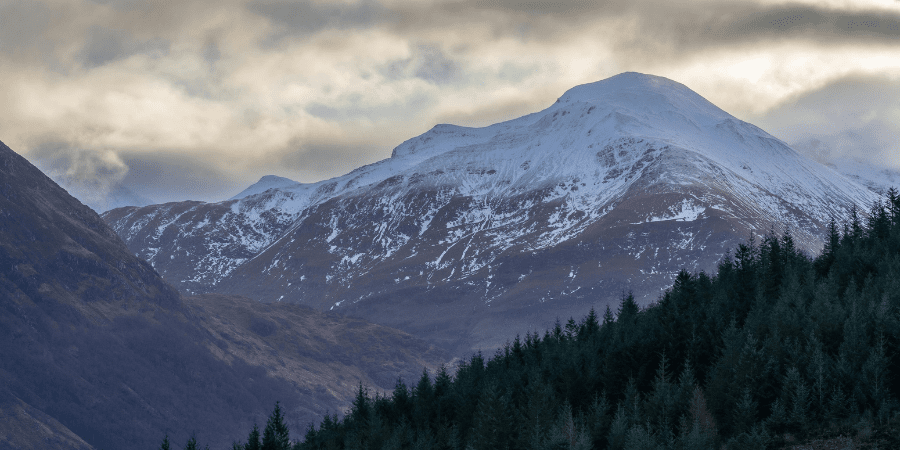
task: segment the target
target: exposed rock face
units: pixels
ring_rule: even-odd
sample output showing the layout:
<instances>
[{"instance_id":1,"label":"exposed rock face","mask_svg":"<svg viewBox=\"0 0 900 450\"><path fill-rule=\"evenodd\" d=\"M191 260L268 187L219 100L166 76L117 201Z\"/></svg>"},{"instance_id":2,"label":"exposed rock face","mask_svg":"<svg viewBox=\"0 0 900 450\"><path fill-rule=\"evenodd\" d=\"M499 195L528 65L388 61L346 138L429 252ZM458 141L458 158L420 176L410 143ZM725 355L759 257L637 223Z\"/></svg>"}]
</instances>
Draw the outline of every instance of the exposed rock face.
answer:
<instances>
[{"instance_id":1,"label":"exposed rock face","mask_svg":"<svg viewBox=\"0 0 900 450\"><path fill-rule=\"evenodd\" d=\"M332 309L393 326L442 343L460 352L497 346L517 333L543 329L557 319L584 314L591 306L603 307L631 289L645 302L654 300L680 269L711 270L726 251L755 233L790 230L801 249L817 251L828 219L845 216L851 206L867 208L876 195L828 168L804 157L764 131L726 113L681 84L660 77L627 73L602 81L573 88L546 110L482 129L441 125L398 146L390 158L327 181L276 188L235 200L212 204L188 202L115 210L103 215L133 251L146 259L183 292L229 292L262 300L298 302L324 310Z\"/></svg>"},{"instance_id":2,"label":"exposed rock face","mask_svg":"<svg viewBox=\"0 0 900 450\"><path fill-rule=\"evenodd\" d=\"M316 311L297 305L266 305L243 297L183 298L144 261L137 258L95 212L77 201L21 157L0 142L0 447L54 449L110 448L121 449L156 448L167 431L179 447L194 429L200 442L222 449L243 436L253 423L263 424L275 401L281 400L292 428L298 434L325 413L346 410L360 382L376 390L391 390L398 375L408 380L421 375L423 368L433 369L448 359L444 354L398 330Z\"/></svg>"}]
</instances>

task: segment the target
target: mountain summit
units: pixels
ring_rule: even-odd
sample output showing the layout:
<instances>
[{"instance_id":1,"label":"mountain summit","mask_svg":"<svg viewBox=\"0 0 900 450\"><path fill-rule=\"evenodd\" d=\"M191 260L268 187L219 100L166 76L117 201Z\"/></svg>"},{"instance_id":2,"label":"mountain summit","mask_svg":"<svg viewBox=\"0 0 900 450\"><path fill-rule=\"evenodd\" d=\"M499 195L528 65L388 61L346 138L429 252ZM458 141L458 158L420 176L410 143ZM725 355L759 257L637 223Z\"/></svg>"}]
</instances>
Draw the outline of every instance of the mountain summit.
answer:
<instances>
[{"instance_id":1,"label":"mountain summit","mask_svg":"<svg viewBox=\"0 0 900 450\"><path fill-rule=\"evenodd\" d=\"M482 128L440 125L399 145L387 159L322 182L273 189L236 200L211 204L192 202L115 210L103 215L134 252L150 260L165 278L185 292L235 292L265 301L288 301L347 312L433 339L462 352L499 346L510 335L547 327L558 317L579 316L592 307L602 308L631 289L645 302L654 300L680 269L711 270L724 252L753 234L790 231L799 246L811 252L821 247L824 230L831 217L845 217L851 207L866 208L876 198L870 191L805 157L757 127L729 115L683 85L661 77L628 72L599 82L574 87L543 111Z\"/></svg>"},{"instance_id":2,"label":"mountain summit","mask_svg":"<svg viewBox=\"0 0 900 450\"><path fill-rule=\"evenodd\" d=\"M248 187L230 199L228 200L234 200L262 193L270 189L275 189L291 187L301 183L286 178L273 175L267 175L262 177L259 181Z\"/></svg>"}]
</instances>

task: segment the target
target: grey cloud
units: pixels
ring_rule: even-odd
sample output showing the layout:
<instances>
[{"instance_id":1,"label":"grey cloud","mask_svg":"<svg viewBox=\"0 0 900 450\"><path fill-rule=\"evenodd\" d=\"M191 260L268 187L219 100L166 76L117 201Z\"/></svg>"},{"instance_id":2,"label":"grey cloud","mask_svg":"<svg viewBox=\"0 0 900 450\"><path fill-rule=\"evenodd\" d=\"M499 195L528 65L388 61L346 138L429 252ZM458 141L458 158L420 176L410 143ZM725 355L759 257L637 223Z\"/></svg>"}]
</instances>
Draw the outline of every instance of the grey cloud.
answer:
<instances>
[{"instance_id":1,"label":"grey cloud","mask_svg":"<svg viewBox=\"0 0 900 450\"><path fill-rule=\"evenodd\" d=\"M837 129L833 132L825 134L814 134L793 143L793 147L821 162L826 163L845 158L849 158L866 161L877 166L889 165L887 157L896 150L896 145L894 148L888 147L892 144L885 137L892 135L894 143L899 136L897 126L883 121L874 121L865 126L856 128Z\"/></svg>"},{"instance_id":2,"label":"grey cloud","mask_svg":"<svg viewBox=\"0 0 900 450\"><path fill-rule=\"evenodd\" d=\"M371 105L362 103L362 97L358 94L348 94L333 105L329 105L321 103L313 103L305 108L306 112L316 117L333 122L344 122L362 119L367 120L376 120L387 117L394 121L401 121L411 118L435 105L437 100L425 94L416 94L397 99L391 103Z\"/></svg>"},{"instance_id":3,"label":"grey cloud","mask_svg":"<svg viewBox=\"0 0 900 450\"><path fill-rule=\"evenodd\" d=\"M422 45L417 47L416 56L418 60L418 66L415 71L415 76L430 82L437 84L445 84L455 79L458 74L458 66L456 62L446 56L439 47L432 45Z\"/></svg>"},{"instance_id":4,"label":"grey cloud","mask_svg":"<svg viewBox=\"0 0 900 450\"><path fill-rule=\"evenodd\" d=\"M66 15L70 15L76 13L69 7L63 6L52 8L45 4L39 2L21 1L0 2L0 52L6 57L11 57L19 59L36 59L45 61L53 59L56 41L50 34L64 19Z\"/></svg>"},{"instance_id":5,"label":"grey cloud","mask_svg":"<svg viewBox=\"0 0 900 450\"><path fill-rule=\"evenodd\" d=\"M437 85L447 84L460 79L461 71L457 62L445 55L439 46L432 44L420 44L412 46L412 54L410 58L392 61L385 66L383 73L388 79L400 79L410 77L416 77Z\"/></svg>"},{"instance_id":6,"label":"grey cloud","mask_svg":"<svg viewBox=\"0 0 900 450\"><path fill-rule=\"evenodd\" d=\"M201 54L204 60L211 66L213 65L221 59L222 55L220 47L217 41L210 38L204 46Z\"/></svg>"},{"instance_id":7,"label":"grey cloud","mask_svg":"<svg viewBox=\"0 0 900 450\"><path fill-rule=\"evenodd\" d=\"M100 212L129 203L146 203L150 201L132 193L121 184L128 172L128 167L114 153L95 151L74 147L58 142L46 142L35 147L29 154L29 159L54 181L85 204Z\"/></svg>"},{"instance_id":8,"label":"grey cloud","mask_svg":"<svg viewBox=\"0 0 900 450\"><path fill-rule=\"evenodd\" d=\"M389 156L390 150L376 142L368 143L344 143L323 141L315 142L297 142L287 147L273 157L272 164L290 172L284 175L301 182L313 182L322 180L322 174L345 174L359 167L376 162Z\"/></svg>"},{"instance_id":9,"label":"grey cloud","mask_svg":"<svg viewBox=\"0 0 900 450\"><path fill-rule=\"evenodd\" d=\"M768 112L764 115L750 120L792 145L797 149L823 162L829 162L842 158L852 158L865 161L877 166L886 166L900 169L900 105L897 101L900 97L900 80L874 76L848 76L819 89L801 95Z\"/></svg>"},{"instance_id":10,"label":"grey cloud","mask_svg":"<svg viewBox=\"0 0 900 450\"><path fill-rule=\"evenodd\" d=\"M737 17L721 16L712 18L700 23L697 38L707 38L716 37L729 40L751 40L758 39L771 40L783 38L802 37L830 42L839 41L876 41L895 43L900 34L900 14L883 11L844 11L808 5L789 5L773 8L761 8L750 5L743 5L731 14L737 13Z\"/></svg>"},{"instance_id":11,"label":"grey cloud","mask_svg":"<svg viewBox=\"0 0 900 450\"><path fill-rule=\"evenodd\" d=\"M668 2L628 13L639 23L633 34L623 36L617 43L625 56L677 59L688 53L717 48L728 48L736 45L788 41L809 41L820 45L843 43L870 44L874 43L895 44L900 36L900 14L881 11L846 11L811 5L796 5L768 6L751 3L724 2L683 5Z\"/></svg>"},{"instance_id":12,"label":"grey cloud","mask_svg":"<svg viewBox=\"0 0 900 450\"><path fill-rule=\"evenodd\" d=\"M82 53L85 66L90 68L99 66L136 54L153 54L159 56L163 56L168 53L170 45L169 41L159 38L155 38L140 42L124 31L111 29L99 26L94 26L89 30Z\"/></svg>"},{"instance_id":13,"label":"grey cloud","mask_svg":"<svg viewBox=\"0 0 900 450\"><path fill-rule=\"evenodd\" d=\"M476 127L482 127L519 117L542 110L551 105L526 97L524 97L488 105L483 107L472 110L445 112L435 119L440 123L448 123L458 125Z\"/></svg>"},{"instance_id":14,"label":"grey cloud","mask_svg":"<svg viewBox=\"0 0 900 450\"><path fill-rule=\"evenodd\" d=\"M78 181L86 181L100 179L112 179L117 181L122 179L128 171L128 167L114 155L78 148L74 148L64 143L56 142L46 142L34 147L28 155L39 163L41 168L48 171L65 173L66 177Z\"/></svg>"},{"instance_id":15,"label":"grey cloud","mask_svg":"<svg viewBox=\"0 0 900 450\"><path fill-rule=\"evenodd\" d=\"M235 186L231 174L223 171L207 162L200 155L188 155L174 152L135 153L125 152L121 154L122 161L130 168L127 174L122 180L122 185L140 195L164 202L189 200L218 201L229 197ZM214 156L208 156L208 160L213 160Z\"/></svg>"},{"instance_id":16,"label":"grey cloud","mask_svg":"<svg viewBox=\"0 0 900 450\"><path fill-rule=\"evenodd\" d=\"M320 4L307 1L254 1L247 4L247 8L252 12L267 18L279 26L279 34L272 38L276 41L286 36L297 35L306 35L326 29L358 29L367 28L383 21L391 20L392 15L388 9L373 1L366 1L351 5Z\"/></svg>"},{"instance_id":17,"label":"grey cloud","mask_svg":"<svg viewBox=\"0 0 900 450\"><path fill-rule=\"evenodd\" d=\"M743 43L771 42L787 39L804 39L823 43L850 42L895 44L900 35L900 14L881 10L844 10L805 4L766 5L753 2L714 1L694 2L628 1L587 2L579 0L558 2L519 2L512 0L491 1L466 0L428 6L420 5L397 8L402 19L393 23L399 31L459 28L481 23L490 28L495 37L507 37L527 41L535 40L554 42L589 33L602 33L604 39L612 38L625 56L678 58L682 53ZM585 24L603 24L601 31L585 28Z\"/></svg>"}]
</instances>

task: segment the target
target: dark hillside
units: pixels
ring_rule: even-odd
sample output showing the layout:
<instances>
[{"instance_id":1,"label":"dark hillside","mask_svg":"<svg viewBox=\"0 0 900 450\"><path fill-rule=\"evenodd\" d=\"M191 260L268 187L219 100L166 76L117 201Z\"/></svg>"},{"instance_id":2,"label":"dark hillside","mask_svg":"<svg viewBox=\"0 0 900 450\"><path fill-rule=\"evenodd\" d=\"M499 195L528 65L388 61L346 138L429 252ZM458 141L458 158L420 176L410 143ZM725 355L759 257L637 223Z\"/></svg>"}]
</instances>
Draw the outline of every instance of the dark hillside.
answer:
<instances>
[{"instance_id":1,"label":"dark hillside","mask_svg":"<svg viewBox=\"0 0 900 450\"><path fill-rule=\"evenodd\" d=\"M25 407L39 411L96 448L147 448L161 430L174 428L175 424L189 424L194 428L208 430L207 438L224 431L223 424L246 424L249 411L265 411L276 398L295 406L297 395L287 382L266 376L264 369L244 364L230 365L216 358L201 344L210 336L190 323L194 320L179 296L147 263L134 257L94 211L78 202L24 159L0 143L0 345L0 399L4 412ZM70 448L65 429L51 436L34 436L36 447ZM33 415L35 423L45 422Z\"/></svg>"},{"instance_id":2,"label":"dark hillside","mask_svg":"<svg viewBox=\"0 0 900 450\"><path fill-rule=\"evenodd\" d=\"M403 333L357 320L329 316L297 306L262 305L248 298L182 299L146 262L135 257L95 212L77 201L20 156L0 142L0 448L70 449L75 448L146 449L157 446L159 435L168 431L175 442L185 442L190 434L222 449L256 421L263 420L277 399L281 401L290 424L308 423L326 412L346 408L358 382L389 388L396 373L417 373L444 360L443 354Z\"/></svg>"}]
</instances>

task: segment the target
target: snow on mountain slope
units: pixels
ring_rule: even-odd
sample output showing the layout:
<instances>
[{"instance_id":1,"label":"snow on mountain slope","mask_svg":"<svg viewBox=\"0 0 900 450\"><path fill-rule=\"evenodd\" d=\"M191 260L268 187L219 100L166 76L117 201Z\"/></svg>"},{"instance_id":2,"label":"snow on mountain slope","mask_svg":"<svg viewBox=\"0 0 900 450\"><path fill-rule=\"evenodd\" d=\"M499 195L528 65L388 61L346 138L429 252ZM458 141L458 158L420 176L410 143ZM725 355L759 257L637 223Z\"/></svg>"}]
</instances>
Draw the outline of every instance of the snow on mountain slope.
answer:
<instances>
[{"instance_id":1,"label":"snow on mountain slope","mask_svg":"<svg viewBox=\"0 0 900 450\"><path fill-rule=\"evenodd\" d=\"M857 159L851 158L841 158L829 162L828 166L845 177L858 183L881 195L885 195L890 188L900 188L900 171L884 168L878 168Z\"/></svg>"},{"instance_id":2,"label":"snow on mountain slope","mask_svg":"<svg viewBox=\"0 0 900 450\"><path fill-rule=\"evenodd\" d=\"M295 186L301 184L297 182L286 178L273 175L267 175L262 177L259 181L250 186L228 200L235 200L262 193L270 189L281 189Z\"/></svg>"},{"instance_id":3,"label":"snow on mountain slope","mask_svg":"<svg viewBox=\"0 0 900 450\"><path fill-rule=\"evenodd\" d=\"M655 76L627 73L573 88L543 111L481 129L440 125L397 146L390 158L326 181L282 187L217 204L183 203L114 210L104 216L135 252L149 260L169 280L187 292L234 292L267 301L296 301L324 309L338 309L432 337L462 349L496 346L498 338L544 326L557 315L580 314L590 307L617 300L623 290L633 290L650 302L681 268L710 270L724 252L753 233L790 230L801 247L811 252L819 250L824 226L831 217L844 217L852 204L865 209L878 196L825 166L804 157L759 128L731 116L681 84Z\"/></svg>"}]
</instances>

